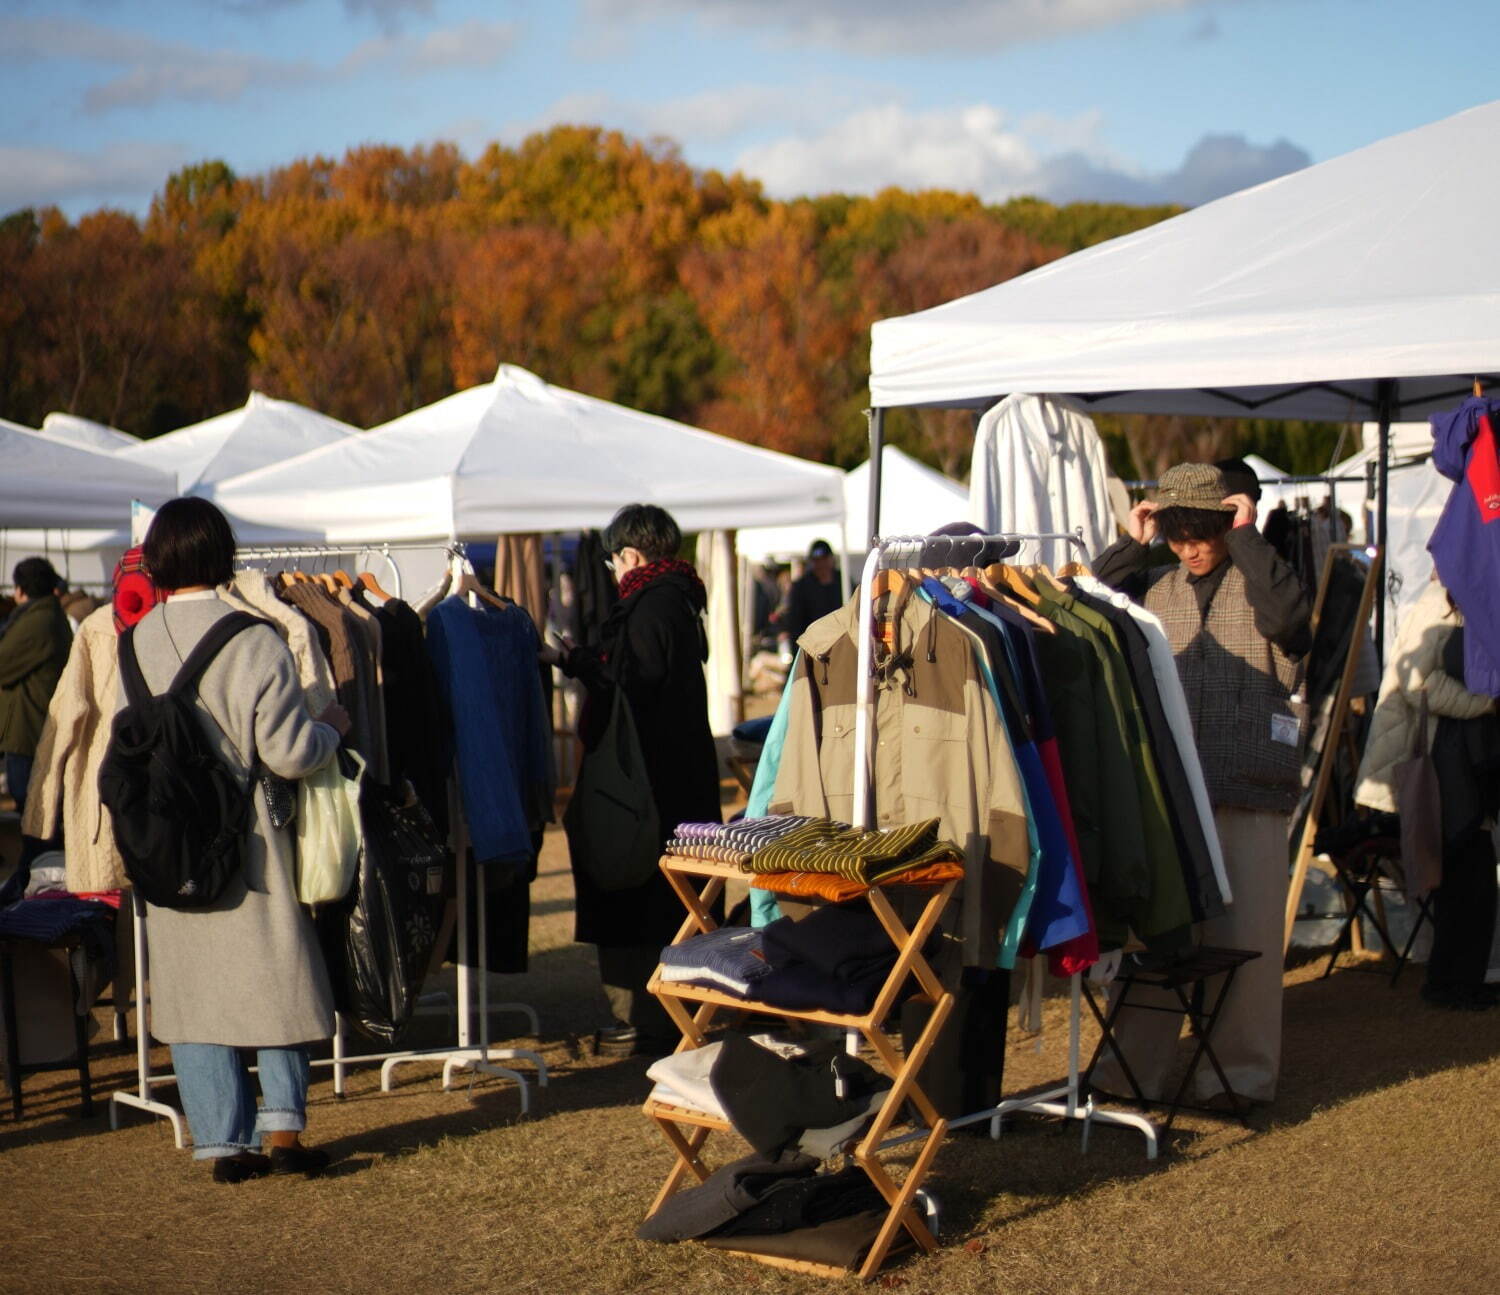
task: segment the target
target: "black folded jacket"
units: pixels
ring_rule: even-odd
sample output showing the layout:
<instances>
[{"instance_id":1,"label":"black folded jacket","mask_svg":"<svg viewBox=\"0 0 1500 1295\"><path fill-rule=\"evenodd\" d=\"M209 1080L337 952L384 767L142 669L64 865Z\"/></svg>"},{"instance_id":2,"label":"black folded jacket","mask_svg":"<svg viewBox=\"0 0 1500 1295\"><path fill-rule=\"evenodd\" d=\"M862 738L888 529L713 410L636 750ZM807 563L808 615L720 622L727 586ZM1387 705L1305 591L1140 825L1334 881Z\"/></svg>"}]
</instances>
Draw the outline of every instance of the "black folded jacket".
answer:
<instances>
[{"instance_id":1,"label":"black folded jacket","mask_svg":"<svg viewBox=\"0 0 1500 1295\"><path fill-rule=\"evenodd\" d=\"M674 1242L704 1236L722 1227L755 1205L779 1185L814 1175L818 1165L815 1158L791 1152L778 1156L751 1155L721 1167L699 1186L683 1190L668 1198L656 1212L639 1225L636 1234L642 1241Z\"/></svg>"},{"instance_id":2,"label":"black folded jacket","mask_svg":"<svg viewBox=\"0 0 1500 1295\"><path fill-rule=\"evenodd\" d=\"M869 1094L889 1087L891 1081L860 1059L843 1052L835 1042L819 1043L803 1055L786 1059L738 1034L727 1034L709 1075L713 1090L734 1128L760 1153L773 1156L797 1140L805 1130L828 1128L862 1114Z\"/></svg>"}]
</instances>

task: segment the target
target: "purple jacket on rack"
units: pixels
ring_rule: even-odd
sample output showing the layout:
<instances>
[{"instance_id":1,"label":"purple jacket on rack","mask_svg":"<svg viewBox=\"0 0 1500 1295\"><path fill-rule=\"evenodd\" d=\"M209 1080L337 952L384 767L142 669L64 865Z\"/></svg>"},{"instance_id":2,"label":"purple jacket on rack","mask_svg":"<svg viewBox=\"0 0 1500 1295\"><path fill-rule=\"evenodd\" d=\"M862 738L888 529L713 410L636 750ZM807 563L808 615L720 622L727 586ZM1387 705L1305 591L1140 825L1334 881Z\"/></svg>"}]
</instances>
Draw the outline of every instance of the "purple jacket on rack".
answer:
<instances>
[{"instance_id":1,"label":"purple jacket on rack","mask_svg":"<svg viewBox=\"0 0 1500 1295\"><path fill-rule=\"evenodd\" d=\"M1434 435L1433 465L1456 484L1428 543L1441 581L1466 619L1464 686L1471 692L1500 697L1500 458L1497 454L1496 426L1500 424L1500 402L1476 397L1466 400L1458 409L1430 417Z\"/></svg>"}]
</instances>

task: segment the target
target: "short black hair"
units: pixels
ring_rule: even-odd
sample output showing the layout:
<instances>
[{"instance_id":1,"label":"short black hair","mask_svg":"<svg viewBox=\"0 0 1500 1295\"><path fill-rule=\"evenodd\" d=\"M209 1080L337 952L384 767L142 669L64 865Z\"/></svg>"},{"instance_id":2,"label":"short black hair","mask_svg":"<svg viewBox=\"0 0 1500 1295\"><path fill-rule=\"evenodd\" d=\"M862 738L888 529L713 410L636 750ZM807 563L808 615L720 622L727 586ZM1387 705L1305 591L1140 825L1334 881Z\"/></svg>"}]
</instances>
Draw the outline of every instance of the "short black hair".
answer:
<instances>
[{"instance_id":1,"label":"short black hair","mask_svg":"<svg viewBox=\"0 0 1500 1295\"><path fill-rule=\"evenodd\" d=\"M605 531L604 540L608 553L615 554L628 547L637 549L648 562L676 556L682 544L682 532L670 514L659 506L638 503L626 505L615 514Z\"/></svg>"},{"instance_id":2,"label":"short black hair","mask_svg":"<svg viewBox=\"0 0 1500 1295\"><path fill-rule=\"evenodd\" d=\"M55 593L60 583L60 577L49 561L39 555L22 559L14 569L13 577L14 583L29 599L41 598Z\"/></svg>"},{"instance_id":3,"label":"short black hair","mask_svg":"<svg viewBox=\"0 0 1500 1295\"><path fill-rule=\"evenodd\" d=\"M1213 465L1223 473L1228 493L1244 493L1257 503L1262 497L1262 490L1257 473L1242 457L1232 457L1216 461Z\"/></svg>"},{"instance_id":4,"label":"short black hair","mask_svg":"<svg viewBox=\"0 0 1500 1295\"><path fill-rule=\"evenodd\" d=\"M1229 532L1235 513L1228 511L1173 506L1157 510L1153 515L1162 536L1169 542L1206 541L1221 537Z\"/></svg>"},{"instance_id":5,"label":"short black hair","mask_svg":"<svg viewBox=\"0 0 1500 1295\"><path fill-rule=\"evenodd\" d=\"M192 586L220 586L232 579L236 542L232 529L222 511L209 501L193 497L180 497L168 501L159 509L148 530L143 547L144 565L154 585L168 592Z\"/></svg>"}]
</instances>

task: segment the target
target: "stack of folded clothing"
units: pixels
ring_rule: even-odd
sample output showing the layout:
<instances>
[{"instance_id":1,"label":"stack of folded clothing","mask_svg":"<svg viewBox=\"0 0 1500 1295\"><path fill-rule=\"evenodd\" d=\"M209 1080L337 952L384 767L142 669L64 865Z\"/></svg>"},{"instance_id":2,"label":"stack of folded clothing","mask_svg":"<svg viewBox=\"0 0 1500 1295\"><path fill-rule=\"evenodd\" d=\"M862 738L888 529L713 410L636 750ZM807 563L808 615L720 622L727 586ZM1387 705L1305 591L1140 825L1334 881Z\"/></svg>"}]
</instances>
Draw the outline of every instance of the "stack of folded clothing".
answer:
<instances>
[{"instance_id":1,"label":"stack of folded clothing","mask_svg":"<svg viewBox=\"0 0 1500 1295\"><path fill-rule=\"evenodd\" d=\"M692 984L720 990L741 997L752 996L754 984L770 973L772 967L762 958L762 932L742 927L725 927L689 938L681 943L663 948L660 960L660 974L664 981Z\"/></svg>"},{"instance_id":2,"label":"stack of folded clothing","mask_svg":"<svg viewBox=\"0 0 1500 1295\"><path fill-rule=\"evenodd\" d=\"M903 872L939 863L961 864L963 856L953 843L938 839L939 820L935 818L884 830L860 830L826 820L809 820L755 849L748 870L760 874L803 872L831 874L869 887Z\"/></svg>"},{"instance_id":3,"label":"stack of folded clothing","mask_svg":"<svg viewBox=\"0 0 1500 1295\"><path fill-rule=\"evenodd\" d=\"M830 821L795 815L771 815L723 824L687 821L680 823L664 846L666 854L726 863L748 870L754 853L802 827ZM847 829L847 825L830 824L835 827Z\"/></svg>"},{"instance_id":4,"label":"stack of folded clothing","mask_svg":"<svg viewBox=\"0 0 1500 1295\"><path fill-rule=\"evenodd\" d=\"M771 970L754 985L754 999L768 1005L791 1010L818 1010L857 1015L869 1010L896 960L897 951L883 925L866 904L843 904L821 907L799 920L781 918L762 929L762 955Z\"/></svg>"}]
</instances>

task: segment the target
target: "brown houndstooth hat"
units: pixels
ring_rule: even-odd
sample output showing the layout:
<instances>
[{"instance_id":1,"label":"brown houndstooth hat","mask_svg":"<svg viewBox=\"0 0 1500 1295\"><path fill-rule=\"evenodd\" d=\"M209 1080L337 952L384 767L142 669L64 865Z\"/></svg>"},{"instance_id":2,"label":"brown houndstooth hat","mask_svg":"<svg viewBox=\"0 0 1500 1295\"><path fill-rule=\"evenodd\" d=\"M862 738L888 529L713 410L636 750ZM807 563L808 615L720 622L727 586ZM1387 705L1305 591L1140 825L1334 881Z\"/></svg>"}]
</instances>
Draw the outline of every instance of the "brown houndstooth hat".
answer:
<instances>
[{"instance_id":1,"label":"brown houndstooth hat","mask_svg":"<svg viewBox=\"0 0 1500 1295\"><path fill-rule=\"evenodd\" d=\"M1155 494L1155 502L1162 507L1179 507L1205 510L1234 512L1233 506L1224 504L1223 499L1232 492L1222 470L1212 465L1200 463L1184 463L1173 466L1159 480Z\"/></svg>"}]
</instances>

